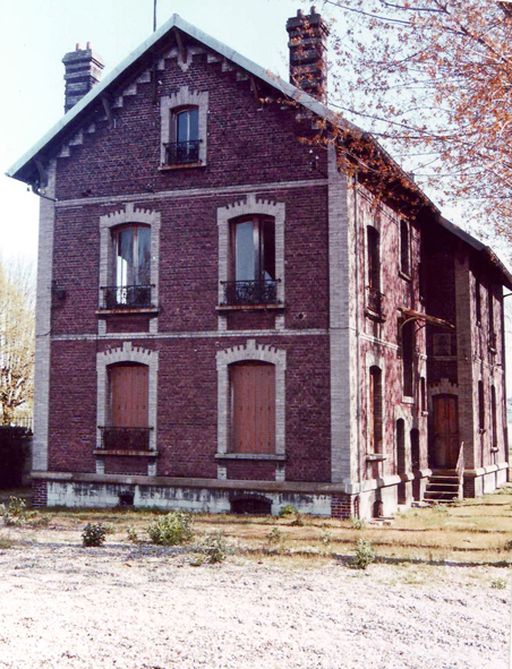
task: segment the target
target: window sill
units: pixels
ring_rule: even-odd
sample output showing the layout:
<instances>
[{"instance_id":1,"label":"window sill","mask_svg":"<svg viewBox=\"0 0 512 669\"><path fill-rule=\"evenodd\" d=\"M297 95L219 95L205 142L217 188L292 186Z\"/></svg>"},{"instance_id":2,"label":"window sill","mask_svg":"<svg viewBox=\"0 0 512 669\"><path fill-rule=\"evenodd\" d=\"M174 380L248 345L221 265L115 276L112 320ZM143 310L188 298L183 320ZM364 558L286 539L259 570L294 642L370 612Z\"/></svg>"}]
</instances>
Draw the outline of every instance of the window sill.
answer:
<instances>
[{"instance_id":1,"label":"window sill","mask_svg":"<svg viewBox=\"0 0 512 669\"><path fill-rule=\"evenodd\" d=\"M99 316L114 315L126 314L127 315L142 314L157 315L160 311L159 307L150 306L146 307L129 307L107 308L101 308L97 309L95 313Z\"/></svg>"},{"instance_id":2,"label":"window sill","mask_svg":"<svg viewBox=\"0 0 512 669\"><path fill-rule=\"evenodd\" d=\"M258 454L236 453L215 453L215 459L220 460L232 459L232 460L271 461L283 461L286 459L286 455L282 454Z\"/></svg>"},{"instance_id":3,"label":"window sill","mask_svg":"<svg viewBox=\"0 0 512 669\"><path fill-rule=\"evenodd\" d=\"M403 404L407 404L412 405L415 403L414 397L410 396L403 396L401 401Z\"/></svg>"},{"instance_id":4,"label":"window sill","mask_svg":"<svg viewBox=\"0 0 512 669\"><path fill-rule=\"evenodd\" d=\"M159 165L158 170L162 172L179 170L182 169L192 169L206 167L206 163L200 162L195 162L191 163L180 163L165 165Z\"/></svg>"},{"instance_id":5,"label":"window sill","mask_svg":"<svg viewBox=\"0 0 512 669\"><path fill-rule=\"evenodd\" d=\"M399 273L399 277L405 280L410 282L411 280L411 275L401 270L399 270L398 275Z\"/></svg>"},{"instance_id":6,"label":"window sill","mask_svg":"<svg viewBox=\"0 0 512 669\"><path fill-rule=\"evenodd\" d=\"M383 322L387 319L384 313L378 313L374 311L367 307L366 306L365 312L366 316L372 320L379 322Z\"/></svg>"},{"instance_id":7,"label":"window sill","mask_svg":"<svg viewBox=\"0 0 512 669\"><path fill-rule=\"evenodd\" d=\"M158 451L154 450L114 450L100 449L96 449L92 452L97 456L121 456L144 457L158 457Z\"/></svg>"},{"instance_id":8,"label":"window sill","mask_svg":"<svg viewBox=\"0 0 512 669\"><path fill-rule=\"evenodd\" d=\"M499 448L495 446L494 448L493 446L490 450L491 453L497 453L499 450Z\"/></svg>"},{"instance_id":9,"label":"window sill","mask_svg":"<svg viewBox=\"0 0 512 669\"><path fill-rule=\"evenodd\" d=\"M370 462L378 462L387 460L387 456L383 454L379 453L369 453L367 454L366 455L366 460Z\"/></svg>"},{"instance_id":10,"label":"window sill","mask_svg":"<svg viewBox=\"0 0 512 669\"><path fill-rule=\"evenodd\" d=\"M233 305L221 304L216 307L216 311L220 312L237 311L261 311L270 310L277 311L285 309L284 304L277 304L239 304Z\"/></svg>"}]
</instances>

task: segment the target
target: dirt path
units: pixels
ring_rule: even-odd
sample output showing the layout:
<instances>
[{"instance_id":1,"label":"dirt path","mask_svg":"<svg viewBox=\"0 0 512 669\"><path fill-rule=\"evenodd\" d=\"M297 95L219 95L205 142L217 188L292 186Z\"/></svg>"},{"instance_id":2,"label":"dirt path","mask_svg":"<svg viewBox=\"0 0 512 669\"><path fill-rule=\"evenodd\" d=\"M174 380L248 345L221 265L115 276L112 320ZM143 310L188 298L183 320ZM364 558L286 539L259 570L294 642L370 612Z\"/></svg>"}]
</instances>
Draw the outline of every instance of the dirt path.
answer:
<instances>
[{"instance_id":1,"label":"dirt path","mask_svg":"<svg viewBox=\"0 0 512 669\"><path fill-rule=\"evenodd\" d=\"M66 668L179 669L324 669L409 668L420 669L505 668L508 641L509 589L500 589L507 574L504 569L418 568L374 565L366 572L358 572L333 564L318 566L266 562L260 564L233 557L221 566L191 566L188 557L150 546L109 545L101 549L84 549L77 546L44 543L0 551L0 667L20 669Z\"/></svg>"}]
</instances>

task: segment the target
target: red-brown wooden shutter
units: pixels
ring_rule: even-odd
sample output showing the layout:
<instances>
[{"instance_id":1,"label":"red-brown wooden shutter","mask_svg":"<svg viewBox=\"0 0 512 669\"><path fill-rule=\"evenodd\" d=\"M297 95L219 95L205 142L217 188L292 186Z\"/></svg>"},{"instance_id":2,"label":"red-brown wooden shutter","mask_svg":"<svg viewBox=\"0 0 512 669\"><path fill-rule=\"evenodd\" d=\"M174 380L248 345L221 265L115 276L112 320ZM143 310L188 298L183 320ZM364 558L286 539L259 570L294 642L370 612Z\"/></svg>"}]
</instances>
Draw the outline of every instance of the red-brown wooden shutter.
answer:
<instances>
[{"instance_id":1,"label":"red-brown wooden shutter","mask_svg":"<svg viewBox=\"0 0 512 669\"><path fill-rule=\"evenodd\" d=\"M231 451L235 452L256 454L261 453L275 453L275 369L274 365L263 363L242 363L230 366L231 408Z\"/></svg>"},{"instance_id":2,"label":"red-brown wooden shutter","mask_svg":"<svg viewBox=\"0 0 512 669\"><path fill-rule=\"evenodd\" d=\"M111 426L116 427L148 427L148 366L135 364L133 365L120 365L112 366L109 370L109 374L111 409Z\"/></svg>"}]
</instances>

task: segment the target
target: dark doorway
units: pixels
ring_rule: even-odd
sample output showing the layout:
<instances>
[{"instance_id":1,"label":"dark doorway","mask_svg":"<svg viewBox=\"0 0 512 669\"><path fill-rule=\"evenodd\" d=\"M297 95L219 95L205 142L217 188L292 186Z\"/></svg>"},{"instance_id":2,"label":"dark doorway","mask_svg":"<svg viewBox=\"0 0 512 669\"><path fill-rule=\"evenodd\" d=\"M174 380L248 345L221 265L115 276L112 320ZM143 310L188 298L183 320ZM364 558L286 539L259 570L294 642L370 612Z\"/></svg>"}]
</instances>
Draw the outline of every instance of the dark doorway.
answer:
<instances>
[{"instance_id":1,"label":"dark doorway","mask_svg":"<svg viewBox=\"0 0 512 669\"><path fill-rule=\"evenodd\" d=\"M460 441L458 419L458 399L456 395L445 394L433 396L434 449L433 453L434 459L433 467L450 469L456 466L459 450Z\"/></svg>"}]
</instances>

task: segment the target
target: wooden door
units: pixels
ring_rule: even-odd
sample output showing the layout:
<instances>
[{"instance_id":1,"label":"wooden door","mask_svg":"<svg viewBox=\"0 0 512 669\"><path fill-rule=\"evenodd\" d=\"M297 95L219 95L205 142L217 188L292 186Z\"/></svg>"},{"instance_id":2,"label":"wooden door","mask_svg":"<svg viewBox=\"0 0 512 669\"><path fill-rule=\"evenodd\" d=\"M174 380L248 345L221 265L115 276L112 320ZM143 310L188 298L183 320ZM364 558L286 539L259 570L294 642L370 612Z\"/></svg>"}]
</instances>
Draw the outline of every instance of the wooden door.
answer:
<instances>
[{"instance_id":1,"label":"wooden door","mask_svg":"<svg viewBox=\"0 0 512 669\"><path fill-rule=\"evenodd\" d=\"M116 365L109 368L110 408L111 426L116 427L148 427L148 367L140 364Z\"/></svg>"},{"instance_id":2,"label":"wooden door","mask_svg":"<svg viewBox=\"0 0 512 669\"><path fill-rule=\"evenodd\" d=\"M259 454L260 453L275 453L275 368L273 364L246 362L230 365L231 412L231 438L230 448L232 452Z\"/></svg>"},{"instance_id":3,"label":"wooden door","mask_svg":"<svg viewBox=\"0 0 512 669\"><path fill-rule=\"evenodd\" d=\"M435 466L439 467L454 468L457 462L460 443L458 419L458 398L454 395L438 395L433 397L434 451Z\"/></svg>"}]
</instances>

